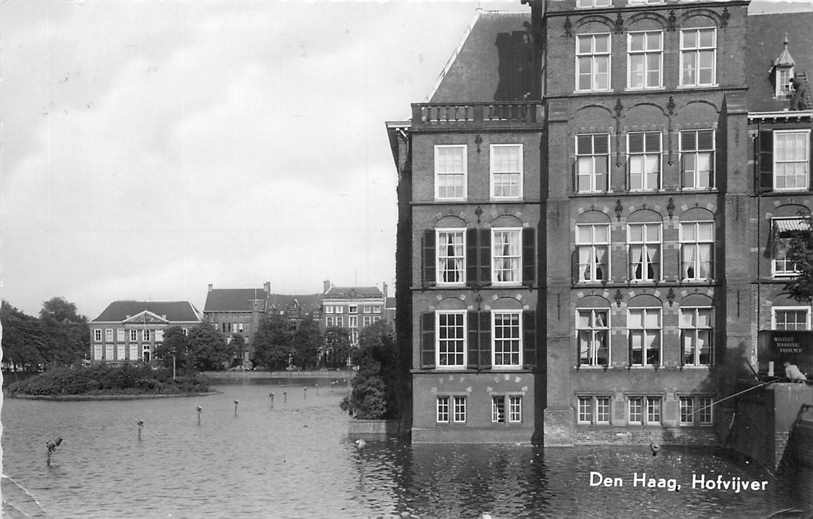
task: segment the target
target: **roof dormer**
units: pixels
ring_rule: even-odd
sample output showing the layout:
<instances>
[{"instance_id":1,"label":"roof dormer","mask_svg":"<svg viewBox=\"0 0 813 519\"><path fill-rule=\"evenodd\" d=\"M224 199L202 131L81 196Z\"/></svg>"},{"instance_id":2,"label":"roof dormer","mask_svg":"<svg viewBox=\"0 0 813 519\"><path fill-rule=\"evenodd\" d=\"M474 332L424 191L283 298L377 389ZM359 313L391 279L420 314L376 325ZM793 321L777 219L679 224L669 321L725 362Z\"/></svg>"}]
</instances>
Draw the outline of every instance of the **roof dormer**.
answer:
<instances>
[{"instance_id":1,"label":"roof dormer","mask_svg":"<svg viewBox=\"0 0 813 519\"><path fill-rule=\"evenodd\" d=\"M795 62L789 51L789 40L786 32L784 40L783 50L774 61L771 71L771 78L774 84L776 98L787 98L792 95L791 80L794 76L794 72Z\"/></svg>"}]
</instances>

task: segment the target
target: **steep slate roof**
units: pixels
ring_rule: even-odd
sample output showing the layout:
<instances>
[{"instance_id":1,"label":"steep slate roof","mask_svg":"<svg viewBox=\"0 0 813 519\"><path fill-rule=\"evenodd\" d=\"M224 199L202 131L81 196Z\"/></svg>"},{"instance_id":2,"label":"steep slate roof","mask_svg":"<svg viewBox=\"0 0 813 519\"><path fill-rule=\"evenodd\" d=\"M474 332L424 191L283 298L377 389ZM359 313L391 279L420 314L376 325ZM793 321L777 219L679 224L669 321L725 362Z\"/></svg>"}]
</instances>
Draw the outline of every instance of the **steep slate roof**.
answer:
<instances>
[{"instance_id":1,"label":"steep slate roof","mask_svg":"<svg viewBox=\"0 0 813 519\"><path fill-rule=\"evenodd\" d=\"M250 289L213 289L208 292L206 301L204 307L204 312L223 311L236 311L249 312L254 310L253 301L266 299L266 291L262 288Z\"/></svg>"},{"instance_id":2,"label":"steep slate roof","mask_svg":"<svg viewBox=\"0 0 813 519\"><path fill-rule=\"evenodd\" d=\"M430 99L432 103L455 102L480 102L511 99L521 99L526 89L525 83L536 73L528 64L523 39L527 34L525 24L531 21L530 13L480 12L464 41L444 71L438 85Z\"/></svg>"},{"instance_id":3,"label":"steep slate roof","mask_svg":"<svg viewBox=\"0 0 813 519\"><path fill-rule=\"evenodd\" d=\"M344 299L367 298L383 298L383 294L378 287L339 287L333 286L323 296L324 299Z\"/></svg>"},{"instance_id":4,"label":"steep slate roof","mask_svg":"<svg viewBox=\"0 0 813 519\"><path fill-rule=\"evenodd\" d=\"M93 322L100 321L124 321L126 319L146 310L160 316L166 316L167 321L181 322L200 321L199 311L190 302L186 301L162 302L164 301L129 301L124 300L111 302L107 307Z\"/></svg>"},{"instance_id":5,"label":"steep slate roof","mask_svg":"<svg viewBox=\"0 0 813 519\"><path fill-rule=\"evenodd\" d=\"M285 294L270 294L270 306L279 310L284 310L290 306L295 300L299 303L300 307L305 314L320 309L322 294L316 294L291 295Z\"/></svg>"},{"instance_id":6,"label":"steep slate roof","mask_svg":"<svg viewBox=\"0 0 813 519\"><path fill-rule=\"evenodd\" d=\"M786 32L789 39L789 49L795 60L795 72L803 72L807 74L809 84L813 79L813 12L749 15L747 21L746 79L748 86L748 111L769 111L788 109L789 103L787 99L774 99L774 87L772 82L771 73L774 62L783 50L784 36Z\"/></svg>"}]
</instances>

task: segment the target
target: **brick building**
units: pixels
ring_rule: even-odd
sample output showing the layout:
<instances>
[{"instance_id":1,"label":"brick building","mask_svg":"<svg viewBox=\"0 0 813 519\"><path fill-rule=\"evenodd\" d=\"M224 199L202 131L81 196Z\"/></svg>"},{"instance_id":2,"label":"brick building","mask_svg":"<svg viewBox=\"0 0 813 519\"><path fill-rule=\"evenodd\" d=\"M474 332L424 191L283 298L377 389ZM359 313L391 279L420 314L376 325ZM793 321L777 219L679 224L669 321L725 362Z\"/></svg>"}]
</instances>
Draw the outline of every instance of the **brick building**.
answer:
<instances>
[{"instance_id":1,"label":"brick building","mask_svg":"<svg viewBox=\"0 0 813 519\"><path fill-rule=\"evenodd\" d=\"M141 361L149 363L153 358L155 347L163 341L163 334L166 329L175 326L188 330L200 324L202 320L200 312L190 303L185 301L169 302L115 301L108 305L98 317L90 322L91 344L91 359L95 362L136 362Z\"/></svg>"},{"instance_id":2,"label":"brick building","mask_svg":"<svg viewBox=\"0 0 813 519\"><path fill-rule=\"evenodd\" d=\"M385 317L386 284L383 285L383 291L377 287L337 287L328 280L324 281L324 291L321 297L321 317L320 321L323 329L334 328L347 329L351 345L358 346L359 330L380 320Z\"/></svg>"},{"instance_id":3,"label":"brick building","mask_svg":"<svg viewBox=\"0 0 813 519\"><path fill-rule=\"evenodd\" d=\"M778 295L794 267L784 260L784 244L793 233L809 232L811 110L789 105L789 78L812 69L811 14L747 16L748 1L687 2L635 2L631 0L530 0L530 13L481 13L442 78L429 103L414 104L410 121L388 123L388 133L399 176L398 288L408 291L399 300L399 339L412 363L412 441L543 441L548 445L635 440L708 443L723 410L708 404L729 391L748 361L755 367L760 329L810 330L810 309Z\"/></svg>"},{"instance_id":4,"label":"brick building","mask_svg":"<svg viewBox=\"0 0 813 519\"><path fill-rule=\"evenodd\" d=\"M211 323L230 340L233 335L238 334L244 338L249 347L244 353L243 363L247 365L252 353L250 346L261 320L270 311L270 282L266 281L261 288L216 289L209 283L203 314L206 321Z\"/></svg>"}]
</instances>

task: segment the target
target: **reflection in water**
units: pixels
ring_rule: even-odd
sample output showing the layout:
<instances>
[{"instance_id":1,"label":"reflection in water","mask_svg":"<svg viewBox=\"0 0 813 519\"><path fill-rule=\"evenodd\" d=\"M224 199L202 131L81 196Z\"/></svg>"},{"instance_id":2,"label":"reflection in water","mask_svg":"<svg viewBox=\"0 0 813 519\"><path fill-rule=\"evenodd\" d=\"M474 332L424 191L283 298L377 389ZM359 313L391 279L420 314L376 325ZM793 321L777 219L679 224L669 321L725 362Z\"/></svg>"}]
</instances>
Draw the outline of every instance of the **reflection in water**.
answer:
<instances>
[{"instance_id":1,"label":"reflection in water","mask_svg":"<svg viewBox=\"0 0 813 519\"><path fill-rule=\"evenodd\" d=\"M25 487L50 517L373 517L389 514L417 517L476 517L485 512L496 518L553 516L590 517L765 517L783 508L812 506L813 471L804 468L796 477L772 476L752 466L737 466L709 451L665 446L655 458L647 446L558 449L508 445L409 445L393 439L369 441L360 449L346 435L348 419L337 407L347 387L321 387L318 395L291 385L287 404L280 399L270 408L267 385L218 386L223 393L205 398L112 402L49 402L5 400L3 411L3 471ZM769 481L767 492L731 492L690 489L693 474ZM635 472L656 478L675 478L681 491L631 487ZM623 488L590 488L590 472L623 479ZM66 439L48 468L45 464L45 441L59 435ZM11 496L3 480L3 494L14 506L33 503L24 496ZM142 441L138 441L136 419L143 419ZM198 427L196 405L203 406L203 421ZM240 416L234 416L234 400L240 400Z\"/></svg>"}]
</instances>

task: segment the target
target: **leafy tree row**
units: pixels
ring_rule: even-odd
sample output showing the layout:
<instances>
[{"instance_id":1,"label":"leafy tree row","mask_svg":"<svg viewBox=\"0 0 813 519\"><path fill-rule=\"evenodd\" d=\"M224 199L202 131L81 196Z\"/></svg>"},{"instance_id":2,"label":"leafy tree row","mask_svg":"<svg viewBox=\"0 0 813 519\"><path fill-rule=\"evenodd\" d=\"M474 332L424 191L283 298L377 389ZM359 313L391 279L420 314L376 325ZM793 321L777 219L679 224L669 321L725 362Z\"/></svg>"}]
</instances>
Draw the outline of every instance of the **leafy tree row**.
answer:
<instances>
[{"instance_id":1,"label":"leafy tree row","mask_svg":"<svg viewBox=\"0 0 813 519\"><path fill-rule=\"evenodd\" d=\"M298 368L309 369L322 366L329 367L346 367L351 348L347 330L336 328L330 328L323 335L316 320L308 318L296 326L279 316L270 316L262 320L253 340L254 364L273 370L286 369L290 364Z\"/></svg>"},{"instance_id":2,"label":"leafy tree row","mask_svg":"<svg viewBox=\"0 0 813 519\"><path fill-rule=\"evenodd\" d=\"M183 329L179 327L170 327L165 330L163 342L156 346L155 355L163 365L169 368L173 366L173 357L176 370L181 372L198 371L212 371L221 370L230 365L238 352L239 346L242 342L242 337L236 334L231 342L227 343L224 336L213 326L208 323L202 323L196 327L189 329L188 335L184 334Z\"/></svg>"},{"instance_id":3,"label":"leafy tree row","mask_svg":"<svg viewBox=\"0 0 813 519\"><path fill-rule=\"evenodd\" d=\"M44 303L38 317L29 316L6 301L0 302L0 322L3 328L2 339L3 361L14 370L32 371L47 367L71 365L80 362L88 356L90 343L89 330L86 317L78 314L76 305L56 296Z\"/></svg>"},{"instance_id":4,"label":"leafy tree row","mask_svg":"<svg viewBox=\"0 0 813 519\"><path fill-rule=\"evenodd\" d=\"M352 363L359 368L351 383L352 389L350 395L342 401L341 408L354 417L361 419L386 419L398 417L400 403L397 389L398 373L398 352L395 346L394 332L388 323L379 321L361 331L359 339L359 348L352 352Z\"/></svg>"}]
</instances>

